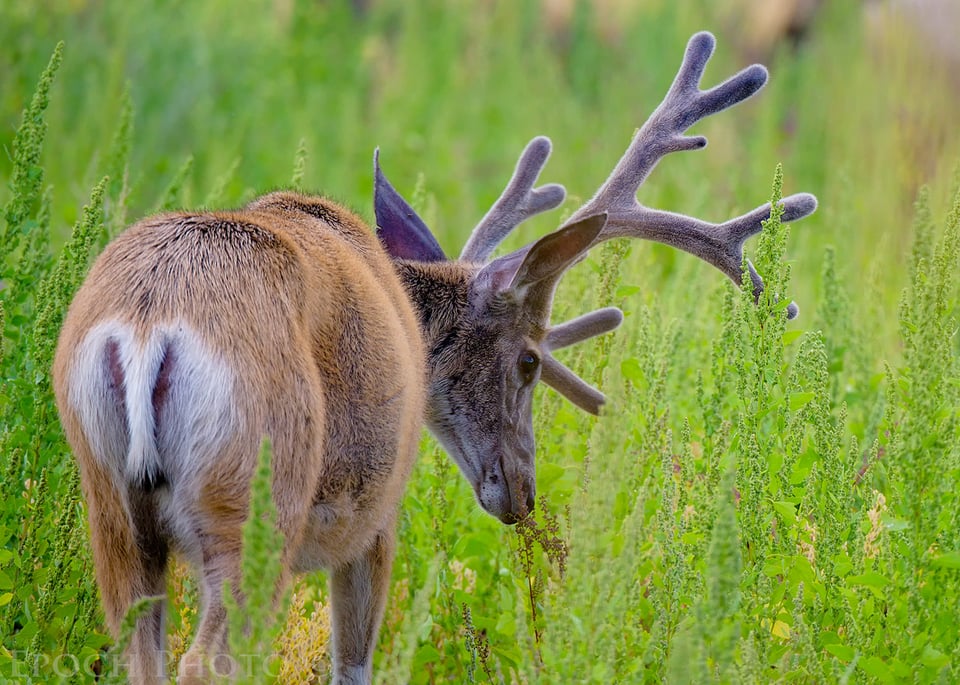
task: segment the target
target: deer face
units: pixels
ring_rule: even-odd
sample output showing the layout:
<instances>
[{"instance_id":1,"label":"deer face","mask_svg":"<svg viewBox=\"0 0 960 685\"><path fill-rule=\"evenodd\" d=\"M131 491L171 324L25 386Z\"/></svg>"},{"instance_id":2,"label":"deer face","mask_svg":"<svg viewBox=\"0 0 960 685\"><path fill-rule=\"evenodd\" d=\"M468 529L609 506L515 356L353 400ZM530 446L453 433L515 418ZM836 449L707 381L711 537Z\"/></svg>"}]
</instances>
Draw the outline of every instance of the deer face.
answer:
<instances>
[{"instance_id":1,"label":"deer face","mask_svg":"<svg viewBox=\"0 0 960 685\"><path fill-rule=\"evenodd\" d=\"M482 508L505 523L514 523L533 509L535 494L535 447L532 416L533 390L550 359L548 329L553 292L562 273L582 256L607 221L604 214L562 228L522 250L481 265L447 259L429 230L384 178L377 167L376 210L381 242L395 261L419 317L429 352L427 425L470 482Z\"/></svg>"},{"instance_id":2,"label":"deer face","mask_svg":"<svg viewBox=\"0 0 960 685\"><path fill-rule=\"evenodd\" d=\"M535 446L532 418L533 390L540 377L542 331L524 321L522 305L509 293L492 292L475 281L469 289L469 300L462 312L434 344L430 356L427 425L470 482L482 508L505 523L514 523L534 508L535 484Z\"/></svg>"}]
</instances>

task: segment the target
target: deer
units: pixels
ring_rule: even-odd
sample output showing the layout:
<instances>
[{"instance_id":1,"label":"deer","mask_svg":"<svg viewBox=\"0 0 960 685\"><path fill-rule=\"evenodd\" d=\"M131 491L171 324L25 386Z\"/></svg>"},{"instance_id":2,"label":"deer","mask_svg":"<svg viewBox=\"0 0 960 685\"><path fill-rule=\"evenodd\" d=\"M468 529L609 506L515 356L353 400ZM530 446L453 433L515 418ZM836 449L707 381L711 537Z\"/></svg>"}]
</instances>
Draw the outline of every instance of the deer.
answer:
<instances>
[{"instance_id":1,"label":"deer","mask_svg":"<svg viewBox=\"0 0 960 685\"><path fill-rule=\"evenodd\" d=\"M374 152L375 233L354 213L330 200L293 191L273 191L234 211L173 212L140 220L116 237L96 259L65 316L52 370L60 418L80 471L97 580L108 627L116 636L129 608L142 597L163 597L170 556L179 554L195 568L201 591L200 618L194 641L178 665L180 685L230 674L224 595L226 584L237 594L242 555L241 528L248 514L250 487L263 435L272 443L272 491L278 531L283 535L281 588L297 573L326 567L331 590L333 683L368 683L388 590L400 502L425 424L471 484L480 508L509 525L533 511L536 487L532 397L540 380L588 413L599 414L605 396L552 356L554 351L614 330L624 318L619 308L605 307L553 326L550 319L555 290L564 274L603 241L623 237L658 241L700 257L740 285L748 272L755 298L763 292L763 280L743 254L744 240L760 231L771 210L769 204L719 224L641 205L636 192L661 158L672 152L704 148L705 137L684 135L695 122L749 98L765 84L767 71L751 65L710 90L698 86L716 40L706 31L691 37L674 83L599 190L558 229L507 255L490 258L507 235L526 219L561 205L566 190L558 184L536 185L552 149L548 137L536 137L526 146L503 193L474 229L457 259L447 258L433 234L386 178ZM158 600L136 621L126 654L129 677L135 684L164 682L164 603ZM798 220L816 210L816 198L803 192L781 200L784 221ZM794 318L799 310L792 302L784 315Z\"/></svg>"}]
</instances>

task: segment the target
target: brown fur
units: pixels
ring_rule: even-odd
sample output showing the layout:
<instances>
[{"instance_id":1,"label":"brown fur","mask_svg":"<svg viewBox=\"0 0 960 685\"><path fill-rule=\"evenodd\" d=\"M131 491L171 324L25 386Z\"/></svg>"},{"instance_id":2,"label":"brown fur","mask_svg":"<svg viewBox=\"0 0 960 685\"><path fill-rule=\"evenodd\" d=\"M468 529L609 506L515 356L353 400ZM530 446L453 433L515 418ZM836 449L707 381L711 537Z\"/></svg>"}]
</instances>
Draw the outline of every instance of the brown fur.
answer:
<instances>
[{"instance_id":1,"label":"brown fur","mask_svg":"<svg viewBox=\"0 0 960 685\"><path fill-rule=\"evenodd\" d=\"M95 564L108 625L116 633L129 606L140 597L164 594L167 546L190 557L201 573L204 606L196 640L180 665L180 682L206 681L211 660L226 653L225 613L220 599L224 580L237 584L241 553L241 527L247 515L250 484L262 435L272 438L273 494L285 543L283 575L323 565L332 569L335 664L345 681L368 668L384 605L393 549L395 512L414 459L423 414L425 363L416 317L389 259L369 229L352 213L324 199L278 192L258 199L242 211L157 216L132 226L105 249L73 301L62 330L54 366L55 388L63 425L78 461L87 502ZM113 324L132 332L133 349L145 350L149 338L165 326L173 331L149 391L160 472L140 481L123 475L125 459L95 451L97 430L106 436L119 428L129 450L136 425L124 425L137 380L120 365L117 335L109 334L104 349L84 358L81 349L92 330ZM165 453L163 445L185 445L193 426L178 413L176 384L193 391L186 359L191 355L222 364L233 378L226 434L211 455L194 449L200 463L181 463L191 455ZM160 682L163 678L162 603L139 623L128 653L132 682ZM84 420L76 400L79 382L98 387L101 381L114 392L94 395L103 405L96 421ZM185 338L176 338L179 323L191 329Z\"/></svg>"}]
</instances>

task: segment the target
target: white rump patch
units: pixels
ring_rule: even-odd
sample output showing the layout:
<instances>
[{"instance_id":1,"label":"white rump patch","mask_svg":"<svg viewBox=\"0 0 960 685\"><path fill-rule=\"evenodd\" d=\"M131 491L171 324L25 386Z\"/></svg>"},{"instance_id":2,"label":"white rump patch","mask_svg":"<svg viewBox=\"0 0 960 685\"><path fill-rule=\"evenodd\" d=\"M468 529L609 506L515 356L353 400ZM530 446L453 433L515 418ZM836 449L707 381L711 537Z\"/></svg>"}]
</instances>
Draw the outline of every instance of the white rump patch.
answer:
<instances>
[{"instance_id":1,"label":"white rump patch","mask_svg":"<svg viewBox=\"0 0 960 685\"><path fill-rule=\"evenodd\" d=\"M129 482L144 483L177 475L198 449L207 453L220 447L235 432L236 422L232 408L233 375L225 360L205 346L197 333L181 322L154 326L147 340L135 340L131 326L112 320L93 327L78 348L70 376L69 397L79 416L88 440L97 459ZM166 384L159 413L160 425L156 424L154 393L165 358L171 366L164 380ZM114 380L110 362L110 346L115 345L117 362L122 370L123 383L120 388L111 387Z\"/></svg>"}]
</instances>

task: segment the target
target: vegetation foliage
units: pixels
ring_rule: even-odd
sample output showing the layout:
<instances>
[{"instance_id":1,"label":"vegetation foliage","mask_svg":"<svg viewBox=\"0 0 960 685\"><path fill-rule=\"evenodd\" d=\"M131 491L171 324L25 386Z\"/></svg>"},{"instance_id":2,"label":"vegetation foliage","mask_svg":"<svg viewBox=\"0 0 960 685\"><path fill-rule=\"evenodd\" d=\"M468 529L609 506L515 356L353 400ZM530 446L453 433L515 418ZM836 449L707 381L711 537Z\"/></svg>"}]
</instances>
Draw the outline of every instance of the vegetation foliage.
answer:
<instances>
[{"instance_id":1,"label":"vegetation foliage","mask_svg":"<svg viewBox=\"0 0 960 685\"><path fill-rule=\"evenodd\" d=\"M644 188L644 203L717 219L741 212L787 187L817 193L822 210L789 232L774 215L749 252L770 286L759 304L693 258L651 245L608 244L564 280L554 318L613 303L629 314L622 329L574 352L566 361L609 394L603 417L588 417L545 388L536 399L539 504L535 518L510 529L482 513L449 458L427 436L402 509L394 582L376 657L377 682L758 682L947 683L960 681L960 351L956 337L960 224L960 140L955 125L956 92L931 64L919 69L908 46L894 42L872 51L857 3L829 3L805 45L772 57L772 82L758 99L701 126L712 145L703 153L671 156ZM546 27L538 3L371 2L363 13L343 1L273 0L168 4L163 9L116 1L47 0L0 6L0 143L0 207L0 677L17 683L123 681L120 652L105 632L90 560L78 474L58 425L48 373L59 322L94 253L130 220L159 208L236 206L260 191L287 184L332 195L370 215L372 148L453 254L498 194L523 144L535 134L550 134L557 150L544 179L565 183L572 196L562 211L519 229L514 245L549 231L598 185L672 78L688 35L703 27L718 32L719 52L706 78L741 67L736 38L706 2L643 2L615 35L597 30L588 2L580 2L570 25ZM261 656L250 682L324 682L329 675L324 574L308 575L279 605L264 580L277 572L265 448L245 536L248 613L233 609L233 651ZM196 589L184 568L171 576L170 651L181 654L195 622ZM787 323L782 310L791 297L802 306L799 321Z\"/></svg>"}]
</instances>

